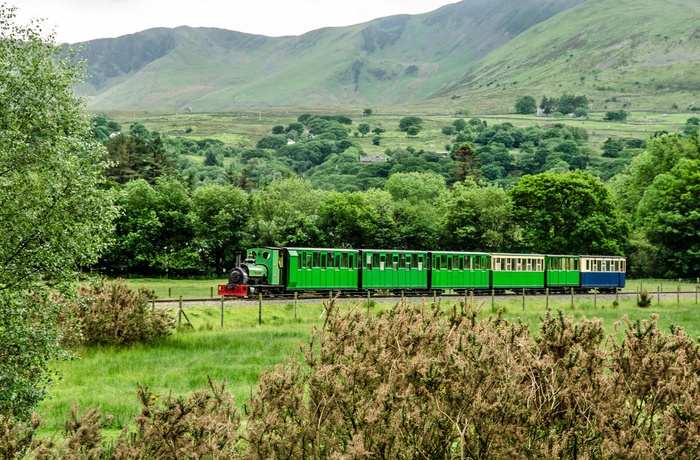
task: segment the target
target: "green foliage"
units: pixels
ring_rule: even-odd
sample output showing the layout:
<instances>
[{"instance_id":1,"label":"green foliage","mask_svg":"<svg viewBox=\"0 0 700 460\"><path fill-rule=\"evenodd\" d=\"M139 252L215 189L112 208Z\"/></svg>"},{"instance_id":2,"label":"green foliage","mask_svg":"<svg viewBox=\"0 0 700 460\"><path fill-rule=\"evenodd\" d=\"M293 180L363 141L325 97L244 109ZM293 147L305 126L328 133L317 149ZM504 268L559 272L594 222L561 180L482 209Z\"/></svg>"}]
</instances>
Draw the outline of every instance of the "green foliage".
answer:
<instances>
[{"instance_id":1,"label":"green foliage","mask_svg":"<svg viewBox=\"0 0 700 460\"><path fill-rule=\"evenodd\" d=\"M2 4L0 8L0 147L0 268L0 373L3 382L0 386L0 414L27 419L35 405L44 398L51 377L49 366L54 360L67 357L58 346L60 334L55 324L56 305L49 293L53 288L69 294L80 268L93 264L106 244L112 229L111 223L116 213L110 195L102 189L103 149L95 140L90 121L83 115L84 107L73 91L83 75L82 66L74 64L74 53L63 54L51 37L43 35L40 22L21 27L14 24L14 8Z\"/></svg>"},{"instance_id":2,"label":"green foliage","mask_svg":"<svg viewBox=\"0 0 700 460\"><path fill-rule=\"evenodd\" d=\"M287 145L287 140L286 136L282 135L269 135L261 138L256 144L256 148L261 149L270 149L274 150L278 149L283 146Z\"/></svg>"},{"instance_id":3,"label":"green foliage","mask_svg":"<svg viewBox=\"0 0 700 460\"><path fill-rule=\"evenodd\" d=\"M454 127L457 132L461 132L465 130L467 126L467 122L462 118L458 118L452 122L452 126Z\"/></svg>"},{"instance_id":4,"label":"green foliage","mask_svg":"<svg viewBox=\"0 0 700 460\"><path fill-rule=\"evenodd\" d=\"M359 133L364 137L366 134L370 132L370 125L367 123L360 123L357 128Z\"/></svg>"},{"instance_id":5,"label":"green foliage","mask_svg":"<svg viewBox=\"0 0 700 460\"><path fill-rule=\"evenodd\" d=\"M532 114L536 112L537 108L537 103L535 98L531 96L527 95L520 98L516 101L515 106L516 113L523 114Z\"/></svg>"},{"instance_id":6,"label":"green foliage","mask_svg":"<svg viewBox=\"0 0 700 460\"><path fill-rule=\"evenodd\" d=\"M442 209L443 229L445 233L446 249L459 251L467 248L474 251L497 251L501 252L511 250L517 247L519 242L519 230L515 223L515 212L512 200L503 189L492 186L483 188L472 185L465 185L456 182L451 192L450 198Z\"/></svg>"},{"instance_id":7,"label":"green foliage","mask_svg":"<svg viewBox=\"0 0 700 460\"><path fill-rule=\"evenodd\" d=\"M619 110L615 111L607 111L604 117L604 120L613 121L624 121L626 120L628 116L628 112L624 110Z\"/></svg>"},{"instance_id":8,"label":"green foliage","mask_svg":"<svg viewBox=\"0 0 700 460\"><path fill-rule=\"evenodd\" d=\"M610 192L600 180L586 173L577 171L564 173L545 173L534 176L524 176L518 185L509 192L514 204L516 216L523 229L525 241L534 252L550 254L622 254L622 249L627 237L627 228L616 209Z\"/></svg>"},{"instance_id":9,"label":"green foliage","mask_svg":"<svg viewBox=\"0 0 700 460\"><path fill-rule=\"evenodd\" d=\"M700 272L700 236L697 229L700 228L700 160L683 159L668 172L657 176L644 194L638 209L638 216L647 239L660 250L661 255L658 269L668 277L679 277Z\"/></svg>"},{"instance_id":10,"label":"green foliage","mask_svg":"<svg viewBox=\"0 0 700 460\"><path fill-rule=\"evenodd\" d=\"M408 132L411 127L416 127L420 130L422 127L423 120L420 117L412 116L403 117L399 122L398 130L404 132Z\"/></svg>"}]
</instances>

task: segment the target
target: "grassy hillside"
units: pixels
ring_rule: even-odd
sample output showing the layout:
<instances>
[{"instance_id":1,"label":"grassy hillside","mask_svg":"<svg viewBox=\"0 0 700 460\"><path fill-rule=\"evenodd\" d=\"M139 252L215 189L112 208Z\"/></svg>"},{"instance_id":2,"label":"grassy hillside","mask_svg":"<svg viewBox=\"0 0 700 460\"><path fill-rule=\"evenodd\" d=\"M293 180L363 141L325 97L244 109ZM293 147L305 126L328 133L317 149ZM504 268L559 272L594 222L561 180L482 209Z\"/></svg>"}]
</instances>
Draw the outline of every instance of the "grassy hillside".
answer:
<instances>
[{"instance_id":1,"label":"grassy hillside","mask_svg":"<svg viewBox=\"0 0 700 460\"><path fill-rule=\"evenodd\" d=\"M390 105L422 100L454 82L475 62L527 29L584 0L466 0L426 14L392 16L349 27L320 29L297 37L270 38L217 29L197 28L155 29L128 36L88 43L85 52L92 78L78 90L90 97L90 107L104 109L191 108L196 111L222 111L244 108L383 104Z\"/></svg>"},{"instance_id":2,"label":"grassy hillside","mask_svg":"<svg viewBox=\"0 0 700 460\"><path fill-rule=\"evenodd\" d=\"M660 3L654 0L589 0L533 27L482 59L468 70L456 83L438 92L433 104L442 104L454 97L468 98L473 107L498 112L513 111L514 100L529 93L539 100L543 95L558 96L565 91L587 95L592 101L592 110L620 109L668 111L675 108L686 110L694 104L700 104L700 79L694 71L700 61L700 2L678 0Z\"/></svg>"}]
</instances>

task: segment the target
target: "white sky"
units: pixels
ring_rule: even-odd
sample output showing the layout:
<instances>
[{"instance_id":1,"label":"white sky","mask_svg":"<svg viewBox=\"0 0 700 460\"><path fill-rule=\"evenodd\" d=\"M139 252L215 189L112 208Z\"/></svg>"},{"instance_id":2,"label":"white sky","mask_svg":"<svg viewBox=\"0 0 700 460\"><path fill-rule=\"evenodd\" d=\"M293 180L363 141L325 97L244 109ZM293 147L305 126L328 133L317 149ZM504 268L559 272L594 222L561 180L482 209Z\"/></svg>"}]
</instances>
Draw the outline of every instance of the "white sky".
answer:
<instances>
[{"instance_id":1,"label":"white sky","mask_svg":"<svg viewBox=\"0 0 700 460\"><path fill-rule=\"evenodd\" d=\"M183 25L195 27L214 27L270 36L298 35L320 28L352 25L378 18L398 14L419 14L435 10L444 5L457 2L457 0L192 0L188 1L178 0L0 0L18 8L17 23L27 23L29 19L46 18L45 25L54 30L58 42L73 43L100 38L110 38L137 32L154 27L177 27Z\"/></svg>"}]
</instances>

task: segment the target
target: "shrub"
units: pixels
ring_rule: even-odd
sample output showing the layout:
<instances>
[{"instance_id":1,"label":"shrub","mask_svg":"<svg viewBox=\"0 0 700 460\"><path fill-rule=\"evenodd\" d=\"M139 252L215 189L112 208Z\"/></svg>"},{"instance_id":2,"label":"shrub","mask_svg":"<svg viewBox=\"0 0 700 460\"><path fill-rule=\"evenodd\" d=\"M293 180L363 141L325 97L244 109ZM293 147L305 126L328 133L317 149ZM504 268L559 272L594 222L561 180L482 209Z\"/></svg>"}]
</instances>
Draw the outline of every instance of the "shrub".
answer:
<instances>
[{"instance_id":1,"label":"shrub","mask_svg":"<svg viewBox=\"0 0 700 460\"><path fill-rule=\"evenodd\" d=\"M653 296L650 295L646 290L642 290L639 295L639 298L637 303L640 308L647 308L651 306L651 303Z\"/></svg>"},{"instance_id":2,"label":"shrub","mask_svg":"<svg viewBox=\"0 0 700 460\"><path fill-rule=\"evenodd\" d=\"M149 306L149 301L153 299L153 293L142 287L134 292L120 279L113 281L100 280L92 284L81 286L78 299L67 303L60 321L63 327L67 331L65 343L69 345L77 343L123 345L141 342L146 343L169 335L172 319L165 310L153 309Z\"/></svg>"},{"instance_id":3,"label":"shrub","mask_svg":"<svg viewBox=\"0 0 700 460\"><path fill-rule=\"evenodd\" d=\"M633 324L626 321L628 329L621 343L605 337L601 320L574 322L569 318L548 312L541 322L539 335L532 336L528 324L507 321L501 315L477 321L478 309L462 304L445 317L439 307L411 307L403 304L376 317L357 307L343 316L330 304L325 326L313 338L301 362L293 359L262 376L259 390L252 402L247 425L249 458L507 458L652 458L662 451L666 458L696 458L700 451L700 346L679 328L664 336L656 327L656 319Z\"/></svg>"},{"instance_id":4,"label":"shrub","mask_svg":"<svg viewBox=\"0 0 700 460\"><path fill-rule=\"evenodd\" d=\"M34 413L30 422L25 422L0 414L0 459L7 459L24 458L30 447L33 439L40 424L40 418Z\"/></svg>"}]
</instances>

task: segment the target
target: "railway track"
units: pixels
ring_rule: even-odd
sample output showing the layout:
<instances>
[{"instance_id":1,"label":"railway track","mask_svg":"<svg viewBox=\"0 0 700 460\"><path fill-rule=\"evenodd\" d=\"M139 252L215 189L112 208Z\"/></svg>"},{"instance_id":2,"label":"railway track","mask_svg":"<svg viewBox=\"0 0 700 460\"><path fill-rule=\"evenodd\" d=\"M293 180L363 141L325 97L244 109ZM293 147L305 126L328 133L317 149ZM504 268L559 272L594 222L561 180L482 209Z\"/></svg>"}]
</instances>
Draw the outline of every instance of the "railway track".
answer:
<instances>
[{"instance_id":1,"label":"railway track","mask_svg":"<svg viewBox=\"0 0 700 460\"><path fill-rule=\"evenodd\" d=\"M493 297L494 301L510 300L521 298L543 298L547 296L552 299L569 299L584 300L597 299L601 301L607 301L638 296L639 292L599 293L586 292L566 293L543 293L507 291L495 294L479 292L474 294L475 301L489 300ZM405 298L411 301L419 301L423 299L428 303L438 299L456 302L466 297L463 293L438 293L434 295L403 296L399 295L371 295L370 301L387 303L398 302ZM181 301L183 306L221 305L222 297L210 297L208 298L181 298L157 299L153 302L160 306L179 306ZM330 295L314 295L296 296L287 294L265 297L261 298L263 303L314 303L329 300ZM666 303L670 299L693 299L698 300L698 291L684 291L682 292L663 292L659 293L653 292L649 293L656 302L658 294ZM260 302L260 297L240 298L227 297L222 300L226 306L249 306ZM339 300L345 302L354 300L359 301L367 300L366 294L340 296Z\"/></svg>"}]
</instances>

